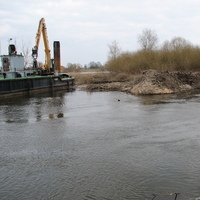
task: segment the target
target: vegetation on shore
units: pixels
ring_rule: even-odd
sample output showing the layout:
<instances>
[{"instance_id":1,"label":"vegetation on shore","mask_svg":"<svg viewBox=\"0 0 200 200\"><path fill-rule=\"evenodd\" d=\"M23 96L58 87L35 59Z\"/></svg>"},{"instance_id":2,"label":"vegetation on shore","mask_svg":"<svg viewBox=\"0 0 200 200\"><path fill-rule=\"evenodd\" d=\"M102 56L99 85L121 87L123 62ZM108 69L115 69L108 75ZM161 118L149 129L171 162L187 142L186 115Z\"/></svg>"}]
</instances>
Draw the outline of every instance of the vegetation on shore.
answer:
<instances>
[{"instance_id":1,"label":"vegetation on shore","mask_svg":"<svg viewBox=\"0 0 200 200\"><path fill-rule=\"evenodd\" d=\"M98 73L92 72L94 73L70 73L70 76L76 77L76 84L79 85L90 84L94 84L118 82L125 82L133 80L135 76L130 74L130 75L123 73L117 74L119 73L106 73L96 72Z\"/></svg>"},{"instance_id":2,"label":"vegetation on shore","mask_svg":"<svg viewBox=\"0 0 200 200\"><path fill-rule=\"evenodd\" d=\"M183 38L179 37L175 37L170 41L166 41L158 48L157 42L158 40L156 34L152 31L147 29L138 37L142 48L140 50L133 52L121 52L121 49L116 41L112 42L112 44L108 45L109 49L109 60L105 65L104 70L110 71L107 73L102 73L72 74L76 77L77 85L86 84L85 89L89 91L104 91L117 90L139 95L144 94L164 94L194 91L199 91L200 87L200 46L195 46Z\"/></svg>"},{"instance_id":3,"label":"vegetation on shore","mask_svg":"<svg viewBox=\"0 0 200 200\"><path fill-rule=\"evenodd\" d=\"M131 52L121 52L121 49L115 40L111 45L108 45L109 49L109 60L105 65L107 70L114 72L121 73L121 72L125 73L129 73L136 74L146 70L183 71L200 71L200 46L194 45L189 41L181 37L174 37L169 41L165 41L162 45L158 45L158 38L155 32L149 29L145 29L142 34L138 36L138 42L141 48L137 51Z\"/></svg>"},{"instance_id":4,"label":"vegetation on shore","mask_svg":"<svg viewBox=\"0 0 200 200\"><path fill-rule=\"evenodd\" d=\"M147 70L140 74L135 75L131 74L127 74L121 73L122 74L114 73L98 73L80 74L82 73L70 74L76 77L76 81L77 85L84 85L80 88L91 92L96 91L120 91L130 93L136 95L162 94L181 93L189 92L194 91L199 91L200 87L200 74L193 72L194 73L188 72L174 72L151 70Z\"/></svg>"},{"instance_id":5,"label":"vegetation on shore","mask_svg":"<svg viewBox=\"0 0 200 200\"><path fill-rule=\"evenodd\" d=\"M124 52L121 49L117 41L114 41L110 44L108 44L109 51L108 54L108 61L103 65L98 65L97 63L91 62L89 68L86 67L82 68L75 65L71 65L66 68L66 72L79 72L87 70L98 71L102 71L104 70L120 74L139 74L144 71L148 70L169 71L179 71L200 72L200 46L194 45L189 41L181 37L175 37L170 40L166 40L162 45L158 45L158 38L155 32L149 29L145 29L142 34L138 36L138 42L140 45L140 49L136 51Z\"/></svg>"},{"instance_id":6,"label":"vegetation on shore","mask_svg":"<svg viewBox=\"0 0 200 200\"><path fill-rule=\"evenodd\" d=\"M199 71L200 69L200 47L185 47L180 49L166 50L164 49L148 51L139 51L131 53L127 52L128 53L123 53L118 57L115 59L111 60L106 64L106 68L110 71L116 72L119 73L123 72L124 73L135 73L133 74L139 73L143 71L152 69L156 70L181 71Z\"/></svg>"}]
</instances>

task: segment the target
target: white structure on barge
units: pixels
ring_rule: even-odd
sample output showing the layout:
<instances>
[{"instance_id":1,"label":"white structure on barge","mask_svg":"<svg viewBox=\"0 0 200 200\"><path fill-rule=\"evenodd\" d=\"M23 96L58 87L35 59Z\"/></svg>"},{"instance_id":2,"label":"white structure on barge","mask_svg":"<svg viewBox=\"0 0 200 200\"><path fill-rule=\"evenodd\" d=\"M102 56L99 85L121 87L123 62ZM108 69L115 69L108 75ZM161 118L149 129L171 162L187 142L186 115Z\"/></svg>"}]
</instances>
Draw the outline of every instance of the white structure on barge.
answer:
<instances>
[{"instance_id":1,"label":"white structure on barge","mask_svg":"<svg viewBox=\"0 0 200 200\"><path fill-rule=\"evenodd\" d=\"M21 54L17 54L17 52L15 46L16 45L11 44L8 48L8 55L0 55L1 60L0 61L0 70L4 77L9 78L14 78L21 77L25 76L24 59L24 56Z\"/></svg>"}]
</instances>

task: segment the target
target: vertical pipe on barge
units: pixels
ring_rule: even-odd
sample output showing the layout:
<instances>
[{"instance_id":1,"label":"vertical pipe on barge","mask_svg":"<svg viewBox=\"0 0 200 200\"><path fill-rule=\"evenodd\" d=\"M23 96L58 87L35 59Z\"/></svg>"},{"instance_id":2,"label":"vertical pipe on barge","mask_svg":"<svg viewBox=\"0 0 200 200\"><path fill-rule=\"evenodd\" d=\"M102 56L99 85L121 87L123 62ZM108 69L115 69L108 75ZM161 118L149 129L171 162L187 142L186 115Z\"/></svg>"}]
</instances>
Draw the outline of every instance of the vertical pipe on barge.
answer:
<instances>
[{"instance_id":1,"label":"vertical pipe on barge","mask_svg":"<svg viewBox=\"0 0 200 200\"><path fill-rule=\"evenodd\" d=\"M55 72L61 73L59 72L61 72L60 65L60 42L58 41L54 41L53 45L54 49L54 66Z\"/></svg>"}]
</instances>

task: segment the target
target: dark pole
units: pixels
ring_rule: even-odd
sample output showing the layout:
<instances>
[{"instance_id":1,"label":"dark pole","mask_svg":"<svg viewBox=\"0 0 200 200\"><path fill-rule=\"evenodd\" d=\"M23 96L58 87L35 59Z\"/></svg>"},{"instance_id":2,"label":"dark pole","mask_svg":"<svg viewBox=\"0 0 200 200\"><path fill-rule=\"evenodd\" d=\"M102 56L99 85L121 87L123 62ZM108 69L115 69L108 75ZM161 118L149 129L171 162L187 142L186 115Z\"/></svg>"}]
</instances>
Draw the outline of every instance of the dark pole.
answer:
<instances>
[{"instance_id":1,"label":"dark pole","mask_svg":"<svg viewBox=\"0 0 200 200\"><path fill-rule=\"evenodd\" d=\"M54 47L54 66L55 72L56 70L59 74L60 72L60 42L58 41L54 41L53 45Z\"/></svg>"}]
</instances>

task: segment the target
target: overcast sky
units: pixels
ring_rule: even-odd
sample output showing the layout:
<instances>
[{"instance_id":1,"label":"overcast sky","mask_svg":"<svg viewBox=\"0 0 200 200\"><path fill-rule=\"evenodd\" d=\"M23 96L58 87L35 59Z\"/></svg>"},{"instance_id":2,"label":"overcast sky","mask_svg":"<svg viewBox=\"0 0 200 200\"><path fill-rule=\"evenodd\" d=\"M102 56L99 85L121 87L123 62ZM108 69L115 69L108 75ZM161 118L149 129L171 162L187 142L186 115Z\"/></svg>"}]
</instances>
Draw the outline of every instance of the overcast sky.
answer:
<instances>
[{"instance_id":1,"label":"overcast sky","mask_svg":"<svg viewBox=\"0 0 200 200\"><path fill-rule=\"evenodd\" d=\"M155 31L158 36L160 45L166 40L169 40L176 36L182 37L188 40L194 44L200 45L200 1L198 0L107 0L25 0L0 0L0 30L1 54L7 54L8 39L12 37L19 50L20 43L29 44L34 47L36 33L39 21L43 17L45 18L51 50L53 52L52 41L60 41L61 47L61 64L65 66L69 63L74 63L87 64L92 61L105 63L108 56L108 46L112 41L116 40L123 51L133 51L139 49L138 36L145 28L150 29ZM39 60L44 62L43 53L44 48L41 40Z\"/></svg>"}]
</instances>

